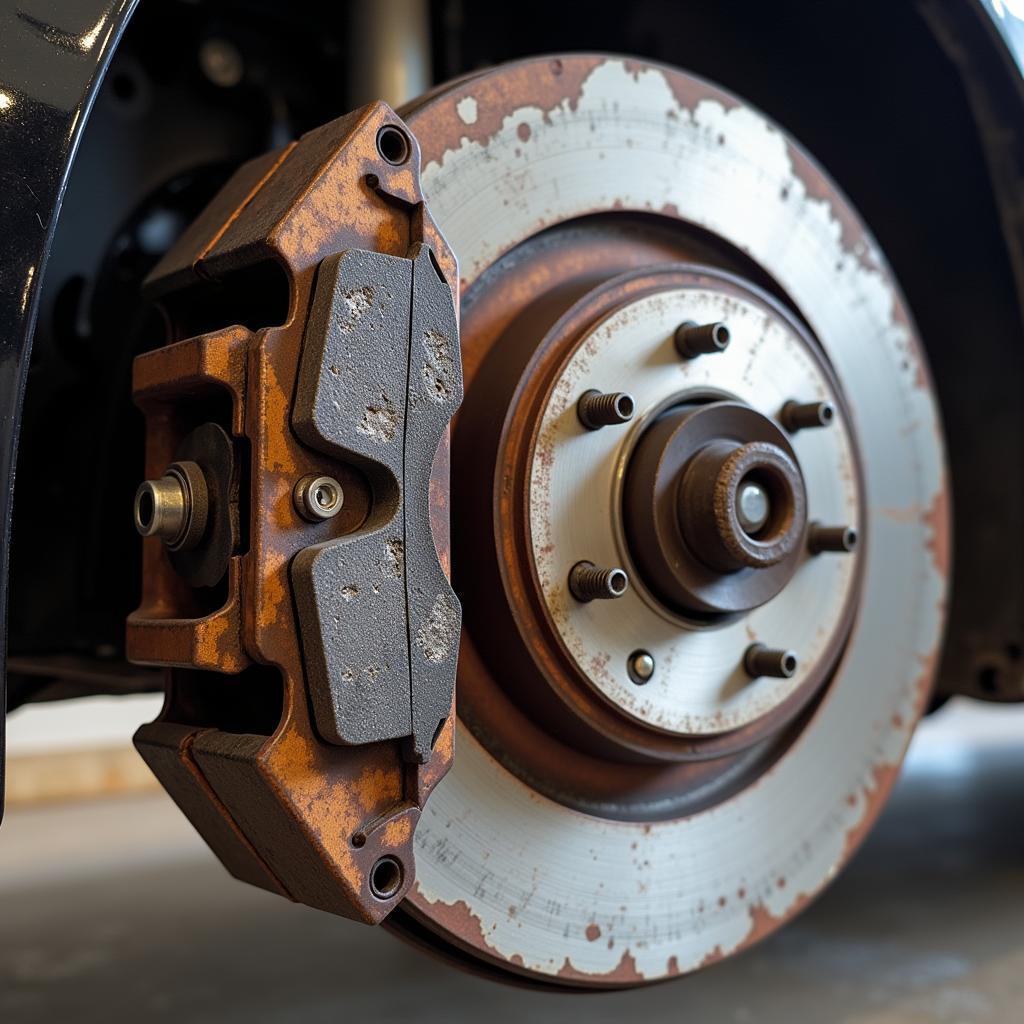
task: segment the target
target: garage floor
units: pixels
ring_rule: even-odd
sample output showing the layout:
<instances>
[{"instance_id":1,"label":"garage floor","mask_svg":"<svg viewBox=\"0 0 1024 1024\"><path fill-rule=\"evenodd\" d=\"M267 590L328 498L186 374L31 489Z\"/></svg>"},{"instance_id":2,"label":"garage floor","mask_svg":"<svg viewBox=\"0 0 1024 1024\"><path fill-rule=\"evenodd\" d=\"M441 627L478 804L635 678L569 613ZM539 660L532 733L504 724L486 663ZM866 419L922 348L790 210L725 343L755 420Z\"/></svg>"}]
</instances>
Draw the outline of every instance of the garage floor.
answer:
<instances>
[{"instance_id":1,"label":"garage floor","mask_svg":"<svg viewBox=\"0 0 1024 1024\"><path fill-rule=\"evenodd\" d=\"M230 881L166 798L148 796L11 811L0 832L0 1020L7 1024L49 1021L104 1022L169 1020L199 1022L483 1021L487 1024L521 1021L673 1021L784 1024L1018 1023L1024 1015L1024 708L1004 711L963 704L940 711L919 733L898 789L880 824L848 871L801 919L747 954L699 975L642 991L580 997L536 993L492 985L425 959L387 935L294 905Z\"/></svg>"}]
</instances>

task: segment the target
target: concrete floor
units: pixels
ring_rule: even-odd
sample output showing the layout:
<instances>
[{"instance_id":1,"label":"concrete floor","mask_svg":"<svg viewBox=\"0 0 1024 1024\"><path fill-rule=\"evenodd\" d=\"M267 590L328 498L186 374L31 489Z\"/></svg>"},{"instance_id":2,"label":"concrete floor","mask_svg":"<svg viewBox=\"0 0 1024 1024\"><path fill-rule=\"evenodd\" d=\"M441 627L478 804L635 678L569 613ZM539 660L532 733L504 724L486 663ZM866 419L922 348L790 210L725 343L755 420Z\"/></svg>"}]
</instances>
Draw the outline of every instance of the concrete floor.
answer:
<instances>
[{"instance_id":1,"label":"concrete floor","mask_svg":"<svg viewBox=\"0 0 1024 1024\"><path fill-rule=\"evenodd\" d=\"M499 987L441 966L386 935L291 904L229 880L166 798L149 796L12 811L0 831L0 1020L6 1024L53 1021L311 1022L370 1020L552 1022L588 1017L588 1024L622 1020L790 1024L965 1024L1024 1021L1024 708L1004 711L963 704L942 710L917 736L903 777L882 821L850 868L802 918L755 949L699 975L642 991L573 997Z\"/></svg>"}]
</instances>

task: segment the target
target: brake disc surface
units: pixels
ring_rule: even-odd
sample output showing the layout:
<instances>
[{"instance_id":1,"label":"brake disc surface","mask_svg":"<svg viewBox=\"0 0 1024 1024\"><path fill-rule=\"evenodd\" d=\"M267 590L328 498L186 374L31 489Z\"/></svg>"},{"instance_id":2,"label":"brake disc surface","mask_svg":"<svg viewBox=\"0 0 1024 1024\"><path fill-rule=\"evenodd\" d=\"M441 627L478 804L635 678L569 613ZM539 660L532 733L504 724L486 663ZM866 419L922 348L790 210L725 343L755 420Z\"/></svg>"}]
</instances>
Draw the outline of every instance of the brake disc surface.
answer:
<instances>
[{"instance_id":1,"label":"brake disc surface","mask_svg":"<svg viewBox=\"0 0 1024 1024\"><path fill-rule=\"evenodd\" d=\"M929 693L943 624L949 541L942 433L923 353L897 286L863 224L830 180L778 127L728 93L679 71L618 59L578 56L527 61L468 78L429 95L403 113L423 148L422 187L432 213L459 260L466 401L453 427L454 582L465 606L454 766L424 810L415 835L417 880L395 925L463 957L543 982L604 987L644 983L693 970L744 948L798 912L839 870L877 816ZM770 597L694 573L652 574L648 535L637 534L644 489L631 483L645 439L669 415L679 416L681 438L712 405L736 445L769 432L776 450L791 453L808 518ZM580 559L627 570L631 585L621 600L580 602L566 588L568 570ZM575 402L586 388L629 393L637 407L630 422L589 432L578 421ZM728 350L683 360L672 339L683 320L729 324ZM737 668L753 642L794 649L800 666L788 675L758 677ZM830 405L836 416L827 429L775 431L788 400ZM815 523L852 525L860 542L850 554L808 552ZM765 579L745 566L735 578Z\"/></svg>"}]
</instances>

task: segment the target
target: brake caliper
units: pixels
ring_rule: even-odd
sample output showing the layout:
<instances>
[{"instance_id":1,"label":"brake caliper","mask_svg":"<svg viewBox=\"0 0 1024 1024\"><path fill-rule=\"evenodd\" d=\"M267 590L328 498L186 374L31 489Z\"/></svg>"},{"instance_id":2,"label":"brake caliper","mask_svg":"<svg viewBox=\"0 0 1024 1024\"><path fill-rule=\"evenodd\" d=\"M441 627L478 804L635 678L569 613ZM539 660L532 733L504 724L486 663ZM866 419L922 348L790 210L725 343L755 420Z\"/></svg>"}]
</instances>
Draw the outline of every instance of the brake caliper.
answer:
<instances>
[{"instance_id":1,"label":"brake caliper","mask_svg":"<svg viewBox=\"0 0 1024 1024\"><path fill-rule=\"evenodd\" d=\"M146 421L146 475L136 500L136 526L145 536L142 600L128 622L128 654L134 662L167 667L167 697L161 717L135 735L140 754L233 875L319 908L376 924L397 904L414 880L413 835L423 804L452 762L454 684L462 611L448 581L448 422L462 400L455 259L425 207L419 179L419 147L392 109L377 102L240 168L151 275L146 287L164 314L168 342L136 358L132 391Z\"/></svg>"}]
</instances>

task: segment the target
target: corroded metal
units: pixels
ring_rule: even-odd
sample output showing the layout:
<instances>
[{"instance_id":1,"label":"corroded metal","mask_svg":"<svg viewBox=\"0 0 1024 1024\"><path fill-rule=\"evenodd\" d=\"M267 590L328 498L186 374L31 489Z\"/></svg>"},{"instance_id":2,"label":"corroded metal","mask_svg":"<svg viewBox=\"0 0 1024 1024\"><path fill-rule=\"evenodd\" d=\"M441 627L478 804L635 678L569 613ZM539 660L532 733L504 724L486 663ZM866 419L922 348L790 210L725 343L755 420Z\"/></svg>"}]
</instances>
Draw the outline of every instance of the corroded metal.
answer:
<instances>
[{"instance_id":1,"label":"corroded metal","mask_svg":"<svg viewBox=\"0 0 1024 1024\"><path fill-rule=\"evenodd\" d=\"M726 350L730 341L730 333L726 323L716 322L700 325L693 321L686 321L675 330L675 345L678 352L684 359L692 359L705 354L714 354Z\"/></svg>"},{"instance_id":2,"label":"corroded metal","mask_svg":"<svg viewBox=\"0 0 1024 1024\"><path fill-rule=\"evenodd\" d=\"M633 418L635 411L635 403L629 394L622 392L603 393L595 389L588 389L579 399L576 406L578 419L587 429L595 430L605 426L626 424Z\"/></svg>"},{"instance_id":3,"label":"corroded metal","mask_svg":"<svg viewBox=\"0 0 1024 1024\"><path fill-rule=\"evenodd\" d=\"M168 697L159 721L140 729L135 744L232 874L315 907L376 923L394 908L415 878L412 836L426 798L451 765L453 729L450 687L444 709L429 706L429 726L420 722L409 680L418 658L433 673L453 664L459 613L441 571L448 567L447 446L442 425L422 432L417 458L427 463L409 499L419 517L415 528L379 501L364 461L310 441L291 415L304 357L315 335L316 285L325 260L360 249L406 270L421 253L435 286L419 321L406 317L396 341L404 362L393 402L392 436L368 438L381 452L399 451L396 489L404 493L412 478L401 468L406 420L427 408L433 425L458 402L454 283L459 278L455 258L425 207L419 181L419 151L406 127L384 103L375 103L241 168L152 274L147 288L166 313L171 342L136 359L133 395L146 417L146 477L159 477L196 421L219 423L245 467L238 535L220 578L199 591L186 585L157 539L145 541L142 603L128 622L128 655L137 662L168 666ZM353 616L373 591L393 585L402 621L379 622L381 632L399 626L414 666L392 675L405 727L347 746L326 742L312 719L311 642L297 616L292 566L308 552L332 551L352 537L373 535L373 524L387 525L374 569L351 579ZM293 490L304 479L331 478L345 497L336 515L310 522L294 507ZM425 389L436 362L432 317L447 299L448 394L443 409ZM404 621L409 576L404 559L386 557L392 533L401 545L415 529L420 563L438 565L436 574L418 577L413 616ZM406 154L382 155L377 139L388 130L407 140ZM441 633L430 618L435 600L445 599L447 614ZM278 309L264 303L277 287L287 298ZM421 372L421 390L406 384L406 369ZM347 363L319 367L325 375L350 372ZM195 334L199 314L214 325ZM329 677L320 685L345 686L347 679ZM373 662L353 662L353 673L366 671ZM241 293L242 306L218 306ZM252 327L218 326L255 318ZM345 630L335 639L344 657Z\"/></svg>"},{"instance_id":4,"label":"corroded metal","mask_svg":"<svg viewBox=\"0 0 1024 1024\"><path fill-rule=\"evenodd\" d=\"M465 79L409 108L408 123L425 144L424 191L461 260L467 405L453 432L456 468L518 449L502 430L516 431L527 450L536 436L539 396L519 391L521 378L554 370L532 352L567 307L550 301L559 290L573 302L613 276L658 262L688 260L744 273L752 259L805 324L854 412L867 496L856 558L810 559L823 574L863 566L854 629L828 688L789 724L790 738L732 763L733 789L722 785L707 757L687 763L612 762L576 735L543 727L561 713L529 680L560 673L567 653L546 640L535 568L521 568L533 534L457 539L474 568L459 581L472 597L461 659L459 759L417 828L418 878L402 909L415 934L499 969L556 985L621 988L692 971L756 942L800 910L835 873L870 827L896 774L912 726L929 698L942 629L949 531L941 431L919 343L899 293L861 222L819 168L765 118L704 81L638 62L576 56L523 62ZM482 485L459 473L453 496L470 524L523 520L528 503L518 466L495 459L495 476ZM850 522L842 503L813 492L808 497L825 522ZM817 444L830 431L803 431L793 439L802 465L819 457ZM521 417L490 426L514 400L523 410ZM646 695L668 669L661 658L651 683L633 690ZM626 671L600 656L588 670ZM805 591L804 606L830 592L822 585ZM692 361L694 368L731 357L729 352ZM593 602L584 612L600 616L609 603ZM678 800L707 786L711 797ZM495 677L510 675L518 689L504 688ZM507 637L525 636L526 656ZM565 588L565 565L550 580ZM896 631L902 644L877 642Z\"/></svg>"}]
</instances>

